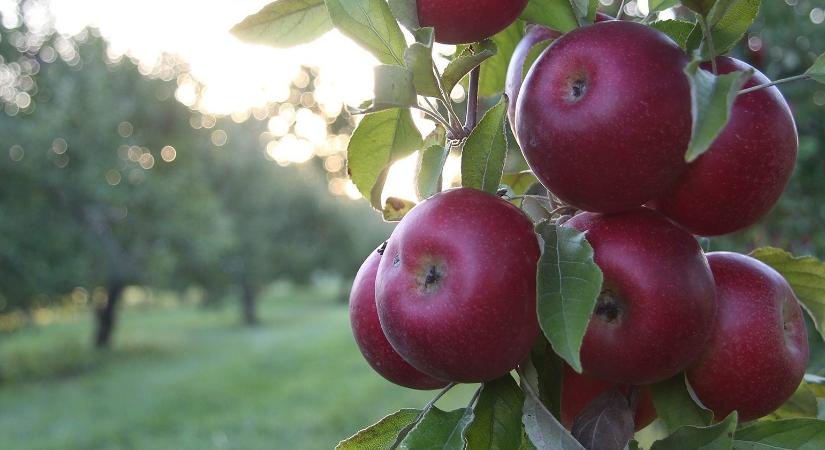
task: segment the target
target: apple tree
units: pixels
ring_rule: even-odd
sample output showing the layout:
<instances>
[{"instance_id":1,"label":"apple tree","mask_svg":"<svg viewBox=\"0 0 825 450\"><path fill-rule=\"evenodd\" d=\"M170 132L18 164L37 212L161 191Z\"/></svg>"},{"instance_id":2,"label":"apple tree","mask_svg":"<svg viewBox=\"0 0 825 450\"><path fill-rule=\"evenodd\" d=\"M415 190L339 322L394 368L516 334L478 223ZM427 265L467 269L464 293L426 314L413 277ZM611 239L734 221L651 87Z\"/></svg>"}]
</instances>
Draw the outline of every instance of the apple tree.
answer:
<instances>
[{"instance_id":1,"label":"apple tree","mask_svg":"<svg viewBox=\"0 0 825 450\"><path fill-rule=\"evenodd\" d=\"M349 301L355 340L368 363L386 379L413 389L442 389L426 406L395 412L338 444L337 448L600 449L772 448L797 449L825 448L825 422L818 418L823 379L808 363L822 352L825 264L811 256L797 257L779 248L761 248L748 255L704 250L707 238L738 233L763 219L786 189L796 162L799 142L793 113L776 85L792 81L825 82L825 54L799 74L773 81L749 64L729 55L760 13L760 0L651 0L644 18L622 1L614 18L595 0L552 0L460 2L425 0L277 0L235 26L235 35L253 42L283 47L308 42L333 27L375 55L375 98L351 111L361 116L348 147L348 170L353 182L385 220L400 222L391 237L368 257L355 280ZM419 160L416 184L418 199L385 198L382 191L392 163L417 152ZM480 384L466 407L444 412L434 404L457 383ZM658 418L665 433L653 442L638 442L634 433ZM460 186L443 177L446 160L460 157ZM423 136L412 114L430 119L432 131ZM464 114L454 100L460 84L467 94Z\"/></svg>"}]
</instances>

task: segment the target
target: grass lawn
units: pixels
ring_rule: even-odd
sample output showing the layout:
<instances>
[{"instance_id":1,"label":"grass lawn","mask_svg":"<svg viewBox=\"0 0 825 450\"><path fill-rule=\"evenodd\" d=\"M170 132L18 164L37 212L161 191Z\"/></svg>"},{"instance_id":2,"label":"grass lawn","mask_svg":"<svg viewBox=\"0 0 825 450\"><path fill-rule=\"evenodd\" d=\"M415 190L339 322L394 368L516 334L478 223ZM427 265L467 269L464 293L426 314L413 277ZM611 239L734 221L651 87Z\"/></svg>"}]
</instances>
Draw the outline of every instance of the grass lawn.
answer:
<instances>
[{"instance_id":1,"label":"grass lawn","mask_svg":"<svg viewBox=\"0 0 825 450\"><path fill-rule=\"evenodd\" d=\"M330 449L340 440L401 407L421 407L434 394L397 388L374 373L360 355L350 333L346 306L319 300L306 291L288 299L269 296L261 301L262 325L249 329L238 326L238 314L231 308L211 310L189 306L128 308L121 316L113 350L103 355L89 350L92 324L88 313L45 326L29 328L10 335L0 335L0 371L7 379L0 386L0 449L293 449L297 450ZM438 404L450 409L464 405L475 386L460 386Z\"/></svg>"}]
</instances>

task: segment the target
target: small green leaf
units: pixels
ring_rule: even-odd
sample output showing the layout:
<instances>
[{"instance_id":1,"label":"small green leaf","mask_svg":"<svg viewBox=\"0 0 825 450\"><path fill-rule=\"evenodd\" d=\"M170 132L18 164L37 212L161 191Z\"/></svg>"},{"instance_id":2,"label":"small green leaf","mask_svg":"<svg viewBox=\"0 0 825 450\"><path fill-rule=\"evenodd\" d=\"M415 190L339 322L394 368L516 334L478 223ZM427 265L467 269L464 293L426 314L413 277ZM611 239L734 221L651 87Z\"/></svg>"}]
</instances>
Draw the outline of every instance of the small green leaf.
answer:
<instances>
[{"instance_id":1,"label":"small green leaf","mask_svg":"<svg viewBox=\"0 0 825 450\"><path fill-rule=\"evenodd\" d=\"M699 14L703 16L707 16L713 6L716 4L717 0L682 0L681 3L688 8Z\"/></svg>"},{"instance_id":2,"label":"small green leaf","mask_svg":"<svg viewBox=\"0 0 825 450\"><path fill-rule=\"evenodd\" d=\"M758 421L744 427L736 432L736 441L750 442L773 446L779 448L793 450L820 450L825 448L825 421L816 419L799 418L774 421Z\"/></svg>"},{"instance_id":3,"label":"small green leaf","mask_svg":"<svg viewBox=\"0 0 825 450\"><path fill-rule=\"evenodd\" d=\"M414 31L420 28L417 9L417 4L416 0L388 0L389 7L392 13L399 22L411 31Z\"/></svg>"},{"instance_id":4,"label":"small green leaf","mask_svg":"<svg viewBox=\"0 0 825 450\"><path fill-rule=\"evenodd\" d=\"M536 226L536 231L544 240L544 250L539 261L537 285L538 318L541 327L556 353L560 356L577 372L581 373L580 349L586 329L602 287L603 275L593 259L593 249L587 241L584 234L572 228L555 226L547 222L543 222Z\"/></svg>"},{"instance_id":5,"label":"small green leaf","mask_svg":"<svg viewBox=\"0 0 825 450\"><path fill-rule=\"evenodd\" d=\"M596 10L598 6L598 0L569 0L572 6L578 25L581 26L592 23L594 19Z\"/></svg>"},{"instance_id":6,"label":"small green leaf","mask_svg":"<svg viewBox=\"0 0 825 450\"><path fill-rule=\"evenodd\" d=\"M350 140L347 151L348 169L350 176L358 189L370 202L375 209L382 210L381 195L388 170L392 163L411 154L422 146L422 138L415 125L408 109L394 109L367 114L358 125Z\"/></svg>"},{"instance_id":7,"label":"small green leaf","mask_svg":"<svg viewBox=\"0 0 825 450\"><path fill-rule=\"evenodd\" d=\"M475 417L465 434L468 449L516 449L520 447L522 436L522 425L521 421L523 400L523 393L510 374L483 385L478 402L474 409Z\"/></svg>"},{"instance_id":8,"label":"small green leaf","mask_svg":"<svg viewBox=\"0 0 825 450\"><path fill-rule=\"evenodd\" d=\"M333 28L324 0L279 0L269 4L256 13L247 17L231 29L232 33L241 40L252 43L269 45L275 47L289 47L310 42Z\"/></svg>"},{"instance_id":9,"label":"small green leaf","mask_svg":"<svg viewBox=\"0 0 825 450\"><path fill-rule=\"evenodd\" d=\"M464 435L465 431L473 419L473 409L463 408L448 412L433 407L425 414L421 420L409 433L400 444L399 448L405 450L435 449L444 450L460 450L464 448Z\"/></svg>"},{"instance_id":10,"label":"small green leaf","mask_svg":"<svg viewBox=\"0 0 825 450\"><path fill-rule=\"evenodd\" d=\"M507 153L506 130L507 99L504 95L501 99L494 107L487 111L479 123L471 133L464 146L461 162L461 168L462 186L474 188L494 194L498 189Z\"/></svg>"},{"instance_id":11,"label":"small green leaf","mask_svg":"<svg viewBox=\"0 0 825 450\"><path fill-rule=\"evenodd\" d=\"M692 162L709 149L713 142L728 123L732 107L739 90L752 75L753 71L736 71L721 75L715 75L699 67L702 61L694 60L684 69L690 81L691 91L692 133L691 138L685 157L687 162Z\"/></svg>"},{"instance_id":12,"label":"small green leaf","mask_svg":"<svg viewBox=\"0 0 825 450\"><path fill-rule=\"evenodd\" d=\"M812 256L796 257L782 249L768 247L755 250L750 255L777 270L788 282L799 299L804 309L809 313L821 335L825 338L825 292L825 263Z\"/></svg>"},{"instance_id":13,"label":"small green leaf","mask_svg":"<svg viewBox=\"0 0 825 450\"><path fill-rule=\"evenodd\" d=\"M719 423L706 427L685 426L680 428L675 432L666 438L655 442L652 446L650 450L682 450L686 449L699 450L728 450L732 449L734 433L737 425L737 414L734 410L729 416Z\"/></svg>"},{"instance_id":14,"label":"small green leaf","mask_svg":"<svg viewBox=\"0 0 825 450\"><path fill-rule=\"evenodd\" d=\"M584 450L584 448L534 396L526 392L523 408L522 422L525 428L526 433L530 441L537 450ZM523 378L521 381L522 385L526 382Z\"/></svg>"},{"instance_id":15,"label":"small green leaf","mask_svg":"<svg viewBox=\"0 0 825 450\"><path fill-rule=\"evenodd\" d=\"M385 0L325 0L332 23L345 35L373 54L382 64L404 65L403 57L406 47L406 41Z\"/></svg>"},{"instance_id":16,"label":"small green leaf","mask_svg":"<svg viewBox=\"0 0 825 450\"><path fill-rule=\"evenodd\" d=\"M807 417L812 418L816 418L818 414L818 406L817 399L813 391L807 382L803 381L791 397L778 409L768 416L773 419L780 419L803 418Z\"/></svg>"},{"instance_id":17,"label":"small green leaf","mask_svg":"<svg viewBox=\"0 0 825 450\"><path fill-rule=\"evenodd\" d=\"M743 37L758 15L762 0L727 0L727 5L720 1L713 9L708 19L716 55L721 55L730 51ZM706 59L711 59L706 45L702 52Z\"/></svg>"},{"instance_id":18,"label":"small green leaf","mask_svg":"<svg viewBox=\"0 0 825 450\"><path fill-rule=\"evenodd\" d=\"M522 195L532 186L539 181L538 180L530 169L521 172L505 174L502 176L501 183L507 185L512 191L514 195Z\"/></svg>"},{"instance_id":19,"label":"small green leaf","mask_svg":"<svg viewBox=\"0 0 825 450\"><path fill-rule=\"evenodd\" d=\"M804 73L819 83L825 83L825 52L819 56L811 67Z\"/></svg>"},{"instance_id":20,"label":"small green leaf","mask_svg":"<svg viewBox=\"0 0 825 450\"><path fill-rule=\"evenodd\" d=\"M439 97L441 96L434 70L432 54L432 48L417 42L412 44L405 52L404 58L407 68L412 72L415 90L419 94L423 96L434 97Z\"/></svg>"},{"instance_id":21,"label":"small green leaf","mask_svg":"<svg viewBox=\"0 0 825 450\"><path fill-rule=\"evenodd\" d=\"M488 39L476 44L465 47L456 58L452 60L444 70L442 77L442 83L445 95L449 96L452 90L461 80L465 76L473 69L487 59L496 54L497 50L496 45L493 41Z\"/></svg>"},{"instance_id":22,"label":"small green leaf","mask_svg":"<svg viewBox=\"0 0 825 450\"><path fill-rule=\"evenodd\" d=\"M561 32L566 33L578 27L577 17L570 0L530 0L521 15L520 18L527 22L542 25Z\"/></svg>"},{"instance_id":23,"label":"small green leaf","mask_svg":"<svg viewBox=\"0 0 825 450\"><path fill-rule=\"evenodd\" d=\"M694 400L688 389L684 374L680 373L670 379L651 385L650 389L658 417L663 420L668 430L672 432L681 427L689 425L698 426L705 426L710 424L713 416L712 412L705 409Z\"/></svg>"},{"instance_id":24,"label":"small green leaf","mask_svg":"<svg viewBox=\"0 0 825 450\"><path fill-rule=\"evenodd\" d=\"M385 202L382 212L383 218L386 222L398 222L410 211L416 206L416 203L412 201L394 197L388 197Z\"/></svg>"},{"instance_id":25,"label":"small green leaf","mask_svg":"<svg viewBox=\"0 0 825 450\"><path fill-rule=\"evenodd\" d=\"M404 67L395 65L377 65L374 70L375 75L374 80L374 98L372 110L377 111L385 109L400 107L408 107L417 105L417 100L416 91L413 80L413 73Z\"/></svg>"},{"instance_id":26,"label":"small green leaf","mask_svg":"<svg viewBox=\"0 0 825 450\"><path fill-rule=\"evenodd\" d=\"M683 49L687 49L687 42L695 26L693 23L679 20L663 20L651 23L650 26L659 30L667 35L672 39Z\"/></svg>"},{"instance_id":27,"label":"small green leaf","mask_svg":"<svg viewBox=\"0 0 825 450\"><path fill-rule=\"evenodd\" d=\"M445 145L446 135L446 131L444 127L439 124L424 141L423 148L419 155L416 172L416 190L419 200L426 199L441 190L442 172L449 154L449 147Z\"/></svg>"},{"instance_id":28,"label":"small green leaf","mask_svg":"<svg viewBox=\"0 0 825 450\"><path fill-rule=\"evenodd\" d=\"M360 431L351 437L340 442L335 448L335 450L384 450L391 446L401 429L410 424L415 420L420 413L420 410L412 409L403 409L385 417L375 424L365 429Z\"/></svg>"}]
</instances>

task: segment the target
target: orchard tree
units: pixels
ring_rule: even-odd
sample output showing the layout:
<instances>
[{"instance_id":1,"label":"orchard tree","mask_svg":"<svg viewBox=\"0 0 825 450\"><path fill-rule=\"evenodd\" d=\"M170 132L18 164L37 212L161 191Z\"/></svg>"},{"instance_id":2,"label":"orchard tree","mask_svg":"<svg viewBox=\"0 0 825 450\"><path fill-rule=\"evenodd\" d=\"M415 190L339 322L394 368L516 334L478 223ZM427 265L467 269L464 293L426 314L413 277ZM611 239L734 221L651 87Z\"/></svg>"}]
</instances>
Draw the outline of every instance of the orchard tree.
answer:
<instances>
[{"instance_id":1,"label":"orchard tree","mask_svg":"<svg viewBox=\"0 0 825 450\"><path fill-rule=\"evenodd\" d=\"M632 15L636 4L621 4L615 18L599 11L598 0L538 0L503 2L460 2L421 0L278 0L234 27L236 35L254 42L285 46L306 42L334 27L376 56L375 99L355 112L363 115L348 145L348 170L354 184L386 220L401 221L391 236L363 264L351 292L351 318L357 345L378 374L404 387L442 390L423 409L398 411L338 444L337 448L602 449L640 448L633 433L658 416L667 434L649 445L651 449L825 448L825 422L817 419L823 381L808 363L822 348L825 264L812 257L797 258L778 248L761 248L748 255L704 252L707 237L737 233L763 219L785 190L797 159L798 137L791 109L775 85L796 80L825 81L825 55L792 76L772 81L747 62L728 56L760 13L760 0L710 0L650 1L647 16ZM382 193L390 165L417 151L419 156L418 200L385 199ZM465 408L443 412L434 403L458 382L481 384ZM443 164L452 150L461 154L461 186L441 192ZM468 89L464 121L450 95L460 82ZM432 119L436 130L424 138L412 120L413 112ZM434 51L435 43L460 44L445 65ZM523 155L530 169L511 174L507 154ZM492 106L482 115L480 99L492 97Z\"/></svg>"}]
</instances>

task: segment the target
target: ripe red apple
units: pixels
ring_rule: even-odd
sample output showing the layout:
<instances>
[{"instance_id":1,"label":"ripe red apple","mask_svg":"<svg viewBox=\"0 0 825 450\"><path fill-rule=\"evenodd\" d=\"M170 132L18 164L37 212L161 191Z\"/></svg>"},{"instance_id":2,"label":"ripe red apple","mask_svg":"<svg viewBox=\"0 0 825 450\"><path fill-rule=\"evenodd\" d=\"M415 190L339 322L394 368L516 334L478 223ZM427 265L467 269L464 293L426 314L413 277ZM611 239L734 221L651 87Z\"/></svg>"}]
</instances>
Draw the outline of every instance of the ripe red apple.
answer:
<instances>
[{"instance_id":1,"label":"ripe red apple","mask_svg":"<svg viewBox=\"0 0 825 450\"><path fill-rule=\"evenodd\" d=\"M771 87L738 96L733 105L729 123L713 143L708 151L692 163L677 183L665 195L653 204L656 208L695 234L708 236L727 234L750 226L766 215L780 197L792 174L797 154L798 140L794 119L788 106L777 87ZM718 73L724 73L753 69L747 63L728 57L719 57L717 61ZM749 87L770 82L767 77L757 71L745 86ZM710 65L704 65L704 70L710 70Z\"/></svg>"},{"instance_id":2,"label":"ripe red apple","mask_svg":"<svg viewBox=\"0 0 825 450\"><path fill-rule=\"evenodd\" d=\"M356 275L350 295L350 319L355 340L362 354L373 369L386 379L396 384L409 388L426 390L440 388L446 386L448 382L434 378L415 369L405 361L401 357L391 346L381 328L376 307L375 296L375 277L381 257L380 251L374 251L364 262Z\"/></svg>"},{"instance_id":3,"label":"ripe red apple","mask_svg":"<svg viewBox=\"0 0 825 450\"><path fill-rule=\"evenodd\" d=\"M531 68L523 84L516 108L517 135L527 161L542 184L564 201L581 209L599 212L617 212L637 207L657 197L678 178L687 166L684 159L691 132L691 104L689 83L683 69L689 58L669 37L654 29L634 22L607 21L577 29L563 36L550 45Z\"/></svg>"},{"instance_id":4,"label":"ripe red apple","mask_svg":"<svg viewBox=\"0 0 825 450\"><path fill-rule=\"evenodd\" d=\"M605 214L586 213L575 216L563 225L583 231L594 250L594 260L604 274L602 291L585 334L580 354L584 373L615 383L637 385L648 384L664 380L682 371L698 357L709 337L715 314L715 286L708 263L699 245L694 237L655 211L640 208L625 213Z\"/></svg>"},{"instance_id":5,"label":"ripe red apple","mask_svg":"<svg viewBox=\"0 0 825 450\"><path fill-rule=\"evenodd\" d=\"M564 364L561 394L561 403L560 418L562 425L570 430L576 417L596 398L616 385L593 377L576 373L569 365ZM634 418L635 431L640 430L653 422L657 416L649 388L641 385L636 404ZM628 394L629 386L620 386L620 390L624 395Z\"/></svg>"},{"instance_id":6,"label":"ripe red apple","mask_svg":"<svg viewBox=\"0 0 825 450\"><path fill-rule=\"evenodd\" d=\"M785 279L776 271L762 262L744 255L716 251L707 255L716 283L718 300L718 311L711 338L702 355L687 371L688 380L696 395L704 405L713 411L716 418L721 419L734 410L738 411L740 421L749 421L765 416L781 406L796 390L804 375L809 355L808 340L801 308L795 295Z\"/></svg>"},{"instance_id":7,"label":"ripe red apple","mask_svg":"<svg viewBox=\"0 0 825 450\"><path fill-rule=\"evenodd\" d=\"M419 370L445 380L470 383L489 381L510 372L528 354L538 334L536 311L536 275L539 246L530 221L519 209L499 197L470 188L459 188L440 193L421 203L405 216L391 236L379 267L376 282L376 297L381 326L393 347L402 357Z\"/></svg>"},{"instance_id":8,"label":"ripe red apple","mask_svg":"<svg viewBox=\"0 0 825 450\"><path fill-rule=\"evenodd\" d=\"M489 37L501 31L511 24L521 13L527 5L528 0L416 0L419 24L423 27L433 27L435 32L435 41L447 44L455 44L476 42Z\"/></svg>"}]
</instances>

